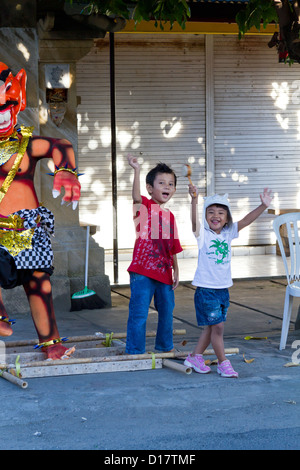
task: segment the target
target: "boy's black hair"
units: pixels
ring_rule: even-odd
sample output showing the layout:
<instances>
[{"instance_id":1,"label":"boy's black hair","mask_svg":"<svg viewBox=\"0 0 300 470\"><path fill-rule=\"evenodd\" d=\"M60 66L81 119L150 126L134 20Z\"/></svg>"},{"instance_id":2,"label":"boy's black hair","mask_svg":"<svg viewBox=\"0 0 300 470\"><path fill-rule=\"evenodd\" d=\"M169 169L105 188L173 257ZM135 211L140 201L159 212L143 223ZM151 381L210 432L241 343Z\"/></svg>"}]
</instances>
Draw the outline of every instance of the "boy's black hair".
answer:
<instances>
[{"instance_id":1,"label":"boy's black hair","mask_svg":"<svg viewBox=\"0 0 300 470\"><path fill-rule=\"evenodd\" d=\"M164 173L173 174L174 176L175 186L176 188L177 178L175 172L167 165L163 163L159 162L156 167L155 167L149 171L146 177L146 184L148 184L152 186L153 188L154 180L158 173Z\"/></svg>"}]
</instances>

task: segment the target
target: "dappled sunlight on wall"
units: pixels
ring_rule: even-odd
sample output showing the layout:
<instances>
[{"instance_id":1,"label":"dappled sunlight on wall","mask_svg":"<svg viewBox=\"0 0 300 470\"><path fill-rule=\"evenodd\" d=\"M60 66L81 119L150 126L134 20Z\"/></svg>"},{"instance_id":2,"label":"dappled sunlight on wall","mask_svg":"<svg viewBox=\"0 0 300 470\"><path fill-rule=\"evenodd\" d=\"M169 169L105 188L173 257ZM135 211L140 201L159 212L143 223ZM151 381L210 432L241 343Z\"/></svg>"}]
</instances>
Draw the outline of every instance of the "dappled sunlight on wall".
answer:
<instances>
[{"instance_id":1,"label":"dappled sunlight on wall","mask_svg":"<svg viewBox=\"0 0 300 470\"><path fill-rule=\"evenodd\" d=\"M111 248L112 230L107 228L108 223L112 223L111 180L111 157L110 152L111 138L109 126L98 129L99 134L97 138L95 131L89 132L88 122L85 121L81 115L78 121L82 126L83 132L89 136L80 150L80 172L84 170L84 174L81 178L82 192L83 196L80 205L80 219L86 223L90 219L94 225L100 225L100 230L95 237L104 247ZM137 155L141 170L140 178L142 195L148 196L145 181L147 172L160 161L164 161L164 152L160 150L157 156L150 158L148 152L141 151L138 142L143 140L138 133L139 124L136 120L129 128L133 128L133 133L128 132L129 127L124 131L119 125L116 130L116 137L118 149L117 159L118 195L118 219L119 245L124 248L133 247L135 239L134 226L132 219L132 210L131 191L133 179L133 171L127 161L127 154ZM180 177L181 168L183 163L188 162L194 170L195 185L202 186L205 180L205 159L192 155L187 151L180 160L168 162L177 174L178 180L177 188L179 199L176 194L167 206L176 213L179 233L185 232L184 236L187 244L196 244L190 229L186 230L186 221L189 217L190 199L188 195L188 179ZM164 148L163 140L170 141L180 137L181 122L177 120L172 127L168 127L167 134L165 123L160 122L158 130L161 134L161 149ZM99 156L99 161L105 159L107 168L106 172L101 172L97 165L89 165L83 170L82 165L89 160L89 156L92 151L96 151ZM202 147L203 137L199 138Z\"/></svg>"},{"instance_id":2,"label":"dappled sunlight on wall","mask_svg":"<svg viewBox=\"0 0 300 470\"><path fill-rule=\"evenodd\" d=\"M20 42L16 44L16 48L21 52L23 56L27 63L30 59L31 55L28 48L27 48L23 42Z\"/></svg>"},{"instance_id":3,"label":"dappled sunlight on wall","mask_svg":"<svg viewBox=\"0 0 300 470\"><path fill-rule=\"evenodd\" d=\"M115 36L116 106L116 159L118 204L118 241L119 249L134 248L135 234L132 213L132 191L133 171L127 161L127 155L131 154L138 158L141 168L141 194L148 196L145 183L146 173L160 161L172 167L178 176L177 191L168 206L176 218L181 239L184 243L195 244L189 222L190 199L188 195L188 180L180 176L182 165L188 162L193 166L193 180L200 188L200 193L204 196L205 180L205 133L204 64L202 60L204 53L204 44L203 37L188 37L178 43L168 36L162 42L148 36L146 43L142 36L135 36L134 45L122 35ZM96 220L100 227L95 237L100 245L107 249L112 249L112 224L112 183L109 54L108 44L103 40L99 49L93 48L88 56L79 61L77 68L77 93L81 98L81 103L78 107L79 161L79 172L87 172L87 177L81 177L83 198L80 204L80 220ZM189 79L189 87L183 86L187 75ZM155 44L149 44L153 40Z\"/></svg>"},{"instance_id":4,"label":"dappled sunlight on wall","mask_svg":"<svg viewBox=\"0 0 300 470\"><path fill-rule=\"evenodd\" d=\"M182 125L181 120L174 116L170 122L166 121L161 121L160 125L161 130L162 128L163 136L168 139L171 139L177 136L181 129Z\"/></svg>"},{"instance_id":5,"label":"dappled sunlight on wall","mask_svg":"<svg viewBox=\"0 0 300 470\"><path fill-rule=\"evenodd\" d=\"M300 209L300 193L300 85L298 64L290 66L277 62L267 46L267 38L257 37L247 37L242 41L229 37L214 37L214 116L215 120L214 137L216 192L222 194L229 192L234 220L238 220L260 204L260 195L265 187L271 188L274 194L271 209ZM239 239L235 240L234 244L248 244L267 245L276 241L271 223L276 215L266 211L251 226L241 231Z\"/></svg>"},{"instance_id":6,"label":"dappled sunlight on wall","mask_svg":"<svg viewBox=\"0 0 300 470\"><path fill-rule=\"evenodd\" d=\"M286 110L289 103L289 87L287 82L278 83L273 81L272 86L272 90L270 95L274 101L274 106L282 110Z\"/></svg>"},{"instance_id":7,"label":"dappled sunlight on wall","mask_svg":"<svg viewBox=\"0 0 300 470\"><path fill-rule=\"evenodd\" d=\"M273 52L266 47L266 38L250 37L241 42L235 37L214 37L215 48L214 75L214 174L206 174L205 83L205 58L202 38L186 38L187 45L166 43L150 44L150 37L145 42L135 35L135 45L131 45L128 37L122 45L116 44L116 117L119 242L120 248L132 248L135 239L132 218L131 191L133 172L126 161L128 152L137 157L141 165L141 193L146 196L145 175L159 160L171 165L178 176L177 191L168 206L175 213L180 237L185 245L195 244L190 225L190 202L187 179L180 176L182 163L190 163L193 171L192 180L200 189L201 196L205 195L205 187L215 180L216 193L229 193L234 221L238 220L261 203L259 195L267 185L275 192L272 208L300 207L300 84L298 68L275 63ZM111 145L108 48L103 47L101 51L93 51L89 57L84 59L78 76L79 91L82 101L78 108L79 152L80 172L87 173L81 180L84 189L79 216L98 221L100 228L97 236L101 245L108 249L112 247L111 156ZM275 242L272 227L273 216L266 212L250 227L243 230L235 244L268 244Z\"/></svg>"},{"instance_id":8,"label":"dappled sunlight on wall","mask_svg":"<svg viewBox=\"0 0 300 470\"><path fill-rule=\"evenodd\" d=\"M274 106L285 112L289 103L289 87L287 81L280 84L276 82L272 82L272 91L270 95L274 101ZM275 116L277 121L280 125L282 129L287 130L289 126L289 118L287 117L284 118L281 113L276 113Z\"/></svg>"}]
</instances>

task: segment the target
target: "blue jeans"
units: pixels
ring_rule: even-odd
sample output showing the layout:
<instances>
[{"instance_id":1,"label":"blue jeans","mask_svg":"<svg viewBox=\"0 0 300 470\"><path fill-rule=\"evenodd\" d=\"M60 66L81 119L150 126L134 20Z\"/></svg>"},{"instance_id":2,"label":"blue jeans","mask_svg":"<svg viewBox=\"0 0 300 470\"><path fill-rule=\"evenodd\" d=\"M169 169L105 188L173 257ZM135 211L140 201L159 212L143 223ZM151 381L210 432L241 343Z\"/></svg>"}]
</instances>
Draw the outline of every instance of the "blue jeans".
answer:
<instances>
[{"instance_id":1,"label":"blue jeans","mask_svg":"<svg viewBox=\"0 0 300 470\"><path fill-rule=\"evenodd\" d=\"M155 349L163 352L170 351L173 347L173 312L175 304L175 299L174 292L171 285L164 284L148 277L134 273L130 273L130 278L131 296L129 306L129 314L127 326L126 354L141 354L145 353L146 332L146 325L150 303L154 295L154 305L158 312L158 321L155 345Z\"/></svg>"}]
</instances>

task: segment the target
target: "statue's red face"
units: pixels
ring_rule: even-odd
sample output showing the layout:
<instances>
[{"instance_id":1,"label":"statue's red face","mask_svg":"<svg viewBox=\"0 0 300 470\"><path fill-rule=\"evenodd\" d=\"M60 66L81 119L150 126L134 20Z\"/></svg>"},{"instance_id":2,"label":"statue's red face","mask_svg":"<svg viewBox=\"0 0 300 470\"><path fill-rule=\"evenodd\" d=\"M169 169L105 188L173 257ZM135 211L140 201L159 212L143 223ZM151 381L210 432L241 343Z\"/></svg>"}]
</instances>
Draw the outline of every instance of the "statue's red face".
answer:
<instances>
[{"instance_id":1,"label":"statue's red face","mask_svg":"<svg viewBox=\"0 0 300 470\"><path fill-rule=\"evenodd\" d=\"M14 131L14 127L17 123L17 117L19 112L24 110L26 106L26 73L24 69L20 70L15 77L13 75L11 71L4 63L0 62L0 138L11 135Z\"/></svg>"}]
</instances>

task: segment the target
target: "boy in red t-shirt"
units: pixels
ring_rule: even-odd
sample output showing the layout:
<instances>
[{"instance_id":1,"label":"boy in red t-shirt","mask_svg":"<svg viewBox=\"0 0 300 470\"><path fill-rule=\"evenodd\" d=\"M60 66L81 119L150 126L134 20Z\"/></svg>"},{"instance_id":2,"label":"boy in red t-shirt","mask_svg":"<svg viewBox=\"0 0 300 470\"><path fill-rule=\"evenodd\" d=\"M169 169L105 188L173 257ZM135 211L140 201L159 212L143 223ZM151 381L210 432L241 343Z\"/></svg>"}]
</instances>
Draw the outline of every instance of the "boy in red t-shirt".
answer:
<instances>
[{"instance_id":1,"label":"boy in red t-shirt","mask_svg":"<svg viewBox=\"0 0 300 470\"><path fill-rule=\"evenodd\" d=\"M174 215L168 210L164 208L164 204L169 201L176 191L176 176L173 170L161 162L146 175L146 187L151 199L141 196L140 189L140 166L136 157L128 156L128 162L134 170L134 178L132 192L134 207L134 218L137 238L135 243L132 262L128 269L130 276L131 297L129 305L129 314L127 326L126 354L140 354L145 353L146 325L150 303L154 295L154 303L158 313L158 322L155 348L164 353L173 349L173 312L175 304L174 291L179 283L179 272L176 254L182 251L178 236Z\"/></svg>"}]
</instances>

